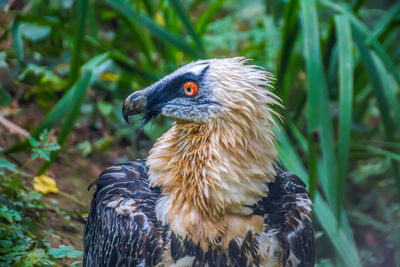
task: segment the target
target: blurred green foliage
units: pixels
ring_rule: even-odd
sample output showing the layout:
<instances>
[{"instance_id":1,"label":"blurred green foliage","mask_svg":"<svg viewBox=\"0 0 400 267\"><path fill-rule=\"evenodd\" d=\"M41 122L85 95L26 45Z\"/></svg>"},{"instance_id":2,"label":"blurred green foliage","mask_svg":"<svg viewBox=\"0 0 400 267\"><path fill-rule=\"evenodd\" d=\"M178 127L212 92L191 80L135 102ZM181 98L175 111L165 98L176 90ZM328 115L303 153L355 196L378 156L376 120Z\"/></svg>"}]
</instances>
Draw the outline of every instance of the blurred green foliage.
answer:
<instances>
[{"instance_id":1,"label":"blurred green foliage","mask_svg":"<svg viewBox=\"0 0 400 267\"><path fill-rule=\"evenodd\" d=\"M54 209L59 215L65 215L57 206L58 202L50 205L42 201L42 194L30 190L24 185L26 177L24 178L23 168L38 157L49 159L49 147L52 147L51 151L57 148L57 144L48 142L46 132L40 134L41 140L30 139L34 147L32 157L21 169L17 170L16 165L4 159L0 158L0 260L0 266L52 266L57 265L56 259L65 258L69 258L73 259L82 255L82 252L74 249L73 246L67 246L61 245L57 248L51 248L50 238L59 239L60 237L52 233L52 230L41 230L37 224L43 219L45 209ZM80 264L80 261L74 261L73 266Z\"/></svg>"},{"instance_id":2,"label":"blurred green foliage","mask_svg":"<svg viewBox=\"0 0 400 267\"><path fill-rule=\"evenodd\" d=\"M243 56L254 59L254 63L262 66L277 76L275 92L283 101L284 124L278 132L280 160L284 167L300 176L307 184L314 199L314 221L317 232L317 261L322 266L340 265L347 266L400 266L400 205L398 201L400 193L399 163L400 159L400 110L399 106L400 62L400 3L392 1L364 0L343 1L317 0L226 1L130 0L59 0L55 1L33 0L10 6L4 29L0 33L0 42L11 41L12 45L0 53L0 68L9 70L0 85L0 105L9 106L17 94L14 88L25 88L20 103L36 103L46 112L46 116L30 133L36 140L43 130L57 128L57 144L65 149L69 148L68 138L76 125L84 125L100 135L81 142L77 146L86 158L97 151L110 151L114 143L126 148L124 160L145 156L147 148L171 125L168 119L158 118L152 127L148 126L140 133L140 118L133 118L131 129L126 126L120 114L123 99L133 91L143 88L174 69L192 60L200 58ZM6 152L10 155L32 149L33 143L26 140L15 144ZM50 158L40 169L41 174L55 161L58 151L51 151ZM11 172L16 166L5 165Z\"/></svg>"}]
</instances>

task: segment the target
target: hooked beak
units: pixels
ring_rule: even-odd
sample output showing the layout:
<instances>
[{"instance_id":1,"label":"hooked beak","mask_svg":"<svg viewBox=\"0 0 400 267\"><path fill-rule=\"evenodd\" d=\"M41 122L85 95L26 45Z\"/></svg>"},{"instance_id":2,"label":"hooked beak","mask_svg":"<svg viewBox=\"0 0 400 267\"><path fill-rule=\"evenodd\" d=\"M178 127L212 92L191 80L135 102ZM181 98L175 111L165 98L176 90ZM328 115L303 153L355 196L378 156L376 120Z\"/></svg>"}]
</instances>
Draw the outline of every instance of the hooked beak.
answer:
<instances>
[{"instance_id":1,"label":"hooked beak","mask_svg":"<svg viewBox=\"0 0 400 267\"><path fill-rule=\"evenodd\" d=\"M147 96L144 91L145 90L143 90L135 92L128 96L124 102L122 109L122 113L123 117L128 124L129 122L129 116L134 115L141 113L146 110L147 102Z\"/></svg>"}]
</instances>

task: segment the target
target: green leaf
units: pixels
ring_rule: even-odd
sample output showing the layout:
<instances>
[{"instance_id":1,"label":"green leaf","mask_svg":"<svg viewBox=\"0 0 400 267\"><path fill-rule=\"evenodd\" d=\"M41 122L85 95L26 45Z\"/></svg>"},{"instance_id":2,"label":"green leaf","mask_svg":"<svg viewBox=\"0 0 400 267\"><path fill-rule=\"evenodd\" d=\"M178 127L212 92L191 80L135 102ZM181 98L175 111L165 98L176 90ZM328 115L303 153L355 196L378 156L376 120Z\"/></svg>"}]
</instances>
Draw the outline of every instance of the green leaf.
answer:
<instances>
[{"instance_id":1,"label":"green leaf","mask_svg":"<svg viewBox=\"0 0 400 267\"><path fill-rule=\"evenodd\" d=\"M89 0L88 7L88 15L89 23L91 30L91 34L93 38L97 39L99 34L98 24L97 21L96 21L94 0Z\"/></svg>"},{"instance_id":2,"label":"green leaf","mask_svg":"<svg viewBox=\"0 0 400 267\"><path fill-rule=\"evenodd\" d=\"M33 137L31 136L28 137L29 142L32 147L38 147L40 144L40 142Z\"/></svg>"},{"instance_id":3,"label":"green leaf","mask_svg":"<svg viewBox=\"0 0 400 267\"><path fill-rule=\"evenodd\" d=\"M196 31L199 36L202 36L205 32L209 23L211 20L219 10L224 2L224 0L217 0L212 2L210 6L202 15L198 21L196 25Z\"/></svg>"},{"instance_id":4,"label":"green leaf","mask_svg":"<svg viewBox=\"0 0 400 267\"><path fill-rule=\"evenodd\" d=\"M320 107L319 103L321 98L320 95L320 91L326 87L325 76L322 67L320 55L318 23L317 13L314 0L301 0L302 23L304 46L304 56L306 60L308 92L307 94L308 114L308 132L311 133L319 128L319 119L318 114L320 114Z\"/></svg>"},{"instance_id":5,"label":"green leaf","mask_svg":"<svg viewBox=\"0 0 400 267\"><path fill-rule=\"evenodd\" d=\"M354 145L353 143L352 147L356 148L360 148L376 154L376 155L380 155L386 157L387 157L400 162L400 154L395 153L390 151L385 150L378 147L371 146L365 145Z\"/></svg>"},{"instance_id":6,"label":"green leaf","mask_svg":"<svg viewBox=\"0 0 400 267\"><path fill-rule=\"evenodd\" d=\"M182 21L189 33L195 41L198 48L201 52L201 53L205 54L203 46L200 39L196 33L187 15L186 16L187 13L183 8L179 1L180 0L170 0L171 3L173 7Z\"/></svg>"},{"instance_id":7,"label":"green leaf","mask_svg":"<svg viewBox=\"0 0 400 267\"><path fill-rule=\"evenodd\" d=\"M90 83L93 73L90 71L86 71L83 75L82 79L79 80L75 88L73 95L69 104L68 110L65 117L64 122L60 131L57 141L60 146L63 146L72 130L75 123L78 117L80 112L80 108L86 95L86 91ZM59 151L52 151L50 160L45 163L40 169L38 174L42 174L50 167L57 155Z\"/></svg>"},{"instance_id":8,"label":"green leaf","mask_svg":"<svg viewBox=\"0 0 400 267\"><path fill-rule=\"evenodd\" d=\"M138 30L133 20L131 19L124 18L124 20L130 31L130 37L132 40L134 45L140 48L143 53L145 54L146 58L149 63L152 63L151 53L150 51L148 41L147 43L144 37L143 39L143 35L140 30Z\"/></svg>"},{"instance_id":9,"label":"green leaf","mask_svg":"<svg viewBox=\"0 0 400 267\"><path fill-rule=\"evenodd\" d=\"M82 155L83 157L87 157L88 155L92 153L93 150L92 145L89 141L84 141L80 143L76 147L82 151Z\"/></svg>"},{"instance_id":10,"label":"green leaf","mask_svg":"<svg viewBox=\"0 0 400 267\"><path fill-rule=\"evenodd\" d=\"M56 125L62 121L68 110L72 98L76 89L77 83L71 87L57 103L49 112L36 128L31 132L31 136L36 139L42 131L43 132L46 129L52 129ZM110 57L109 52L99 55L86 62L82 67L82 71L90 71L94 74L91 76L90 83L93 83L98 77L100 73L110 66L111 62L108 58ZM28 140L24 140L13 145L6 153L16 153L27 150L31 149L31 145L29 144Z\"/></svg>"},{"instance_id":11,"label":"green leaf","mask_svg":"<svg viewBox=\"0 0 400 267\"><path fill-rule=\"evenodd\" d=\"M44 249L38 248L36 248L32 250L26 255L26 259L25 260L31 264L35 264L39 262L41 259L45 257L45 253Z\"/></svg>"},{"instance_id":12,"label":"green leaf","mask_svg":"<svg viewBox=\"0 0 400 267\"><path fill-rule=\"evenodd\" d=\"M142 13L138 13L131 3L126 0L105 0L105 2L117 11L123 16L129 19L136 18L139 25L148 29L152 35L156 38L160 40L168 43L172 45L183 52L196 57L200 57L203 55L191 47L187 43L182 37L171 33L168 29L157 24L152 18L147 15Z\"/></svg>"},{"instance_id":13,"label":"green leaf","mask_svg":"<svg viewBox=\"0 0 400 267\"><path fill-rule=\"evenodd\" d=\"M315 199L314 206L314 210L321 225L331 241L337 251L341 257L343 262L346 266L353 267L362 266L360 260L357 249L348 238L345 232L339 226L334 214L330 208L327 204L323 199L320 194L317 194Z\"/></svg>"},{"instance_id":14,"label":"green leaf","mask_svg":"<svg viewBox=\"0 0 400 267\"><path fill-rule=\"evenodd\" d=\"M354 28L355 28L359 31L360 35L363 35L366 40L366 44L367 48L370 42L374 48L379 56L382 60L389 72L393 75L397 82L400 86L400 75L395 66L392 60L386 52L383 47L377 39L377 38L368 28L365 24L358 19L358 18L348 11L348 8L342 6L328 0L319 0L319 2L325 6L342 13L347 15L351 21ZM395 6L394 8L396 9L399 7ZM397 18L394 15L393 19ZM375 32L379 34L379 31Z\"/></svg>"},{"instance_id":15,"label":"green leaf","mask_svg":"<svg viewBox=\"0 0 400 267\"><path fill-rule=\"evenodd\" d=\"M66 246L62 245L61 244L59 248L50 248L49 250L49 254L53 256L55 258L61 258L66 257L67 252L66 251Z\"/></svg>"},{"instance_id":16,"label":"green leaf","mask_svg":"<svg viewBox=\"0 0 400 267\"><path fill-rule=\"evenodd\" d=\"M16 165L15 164L8 161L2 158L0 158L0 169L8 169L9 171L16 172L17 170L15 169Z\"/></svg>"},{"instance_id":17,"label":"green leaf","mask_svg":"<svg viewBox=\"0 0 400 267\"><path fill-rule=\"evenodd\" d=\"M83 253L83 252L75 250L71 250L67 252L67 257L70 258L76 258L84 254Z\"/></svg>"},{"instance_id":18,"label":"green leaf","mask_svg":"<svg viewBox=\"0 0 400 267\"><path fill-rule=\"evenodd\" d=\"M400 11L400 2L396 2L398 3L395 3L385 12L383 17L379 20L373 31L373 32L370 38L367 42L371 42L373 38L371 38L371 37L375 37L375 38L384 32L384 31L388 26L389 25L398 18Z\"/></svg>"},{"instance_id":19,"label":"green leaf","mask_svg":"<svg viewBox=\"0 0 400 267\"><path fill-rule=\"evenodd\" d=\"M75 90L75 84L72 88L67 91L64 95L50 111L35 129L31 133L31 137L38 137L39 133L46 129L50 129L52 128L63 119L68 109L68 106ZM28 150L32 148L28 140L24 140L17 143L13 145L10 149L5 152L7 153L16 153Z\"/></svg>"},{"instance_id":20,"label":"green leaf","mask_svg":"<svg viewBox=\"0 0 400 267\"><path fill-rule=\"evenodd\" d=\"M314 202L314 211L318 220L343 261L348 267L357 266L362 266L360 260L354 241L352 238L352 232L347 220L346 214L342 208L341 224L339 224L332 211L320 194L316 192L316 196ZM279 158L285 168L294 173L306 183L309 180L308 175L298 155L286 135L282 128L277 134L279 144L278 148Z\"/></svg>"},{"instance_id":21,"label":"green leaf","mask_svg":"<svg viewBox=\"0 0 400 267\"><path fill-rule=\"evenodd\" d=\"M283 127L280 125L280 129L275 131L279 144L277 148L279 156L281 161L288 170L296 170L296 174L304 181L308 187L309 185L308 176L306 171L302 164L299 156L292 145Z\"/></svg>"},{"instance_id":22,"label":"green leaf","mask_svg":"<svg viewBox=\"0 0 400 267\"><path fill-rule=\"evenodd\" d=\"M313 136L316 130L320 129L321 137L323 170L325 170L328 187L326 193L328 197L329 204L334 208L337 204L337 186L336 182L337 176L337 168L335 150L335 142L333 134L333 128L329 108L328 90L325 75L320 49L320 44L318 24L318 19L315 0L300 0L301 9L304 46L307 74L307 85L308 91L307 95L308 113L308 119L309 161L309 165L315 169L316 163ZM315 170L310 174L315 175ZM316 178L312 177L313 182Z\"/></svg>"},{"instance_id":23,"label":"green leaf","mask_svg":"<svg viewBox=\"0 0 400 267\"><path fill-rule=\"evenodd\" d=\"M0 217L5 219L9 222L11 223L15 221L20 221L22 218L20 214L21 213L12 209L10 209L6 206L0 205Z\"/></svg>"},{"instance_id":24,"label":"green leaf","mask_svg":"<svg viewBox=\"0 0 400 267\"><path fill-rule=\"evenodd\" d=\"M337 201L335 213L339 222L340 220L341 210L348 167L348 159L349 151L352 116L353 83L353 66L352 43L351 30L350 23L346 15L335 15L336 36L338 41L339 63L339 98L340 113L339 118L339 131L338 164L337 196L336 201Z\"/></svg>"},{"instance_id":25,"label":"green leaf","mask_svg":"<svg viewBox=\"0 0 400 267\"><path fill-rule=\"evenodd\" d=\"M60 245L59 248L50 248L49 250L49 254L53 256L55 258L64 258L62 257L75 258L81 256L83 253L80 251L75 250L73 246L70 246Z\"/></svg>"},{"instance_id":26,"label":"green leaf","mask_svg":"<svg viewBox=\"0 0 400 267\"><path fill-rule=\"evenodd\" d=\"M13 244L11 241L7 240L0 240L0 246L4 248L10 248Z\"/></svg>"},{"instance_id":27,"label":"green leaf","mask_svg":"<svg viewBox=\"0 0 400 267\"><path fill-rule=\"evenodd\" d=\"M101 114L106 117L110 115L113 111L114 110L114 106L111 104L101 101L100 100L97 104L97 106Z\"/></svg>"},{"instance_id":28,"label":"green leaf","mask_svg":"<svg viewBox=\"0 0 400 267\"><path fill-rule=\"evenodd\" d=\"M372 83L375 94L377 98L377 102L378 106L382 119L386 137L390 142L395 142L395 138L393 129L395 129L395 124L391 116L390 111L390 106L387 102L385 94L385 90L381 90L385 88L385 82L383 79L386 77L382 77L382 70L377 66L373 56L373 52L368 49L362 34L357 27L353 27L355 41L359 49L361 57L363 60L365 68ZM397 189L400 193L400 178L397 172L397 167L393 162L392 166L395 173L395 177L397 186Z\"/></svg>"},{"instance_id":29,"label":"green leaf","mask_svg":"<svg viewBox=\"0 0 400 267\"><path fill-rule=\"evenodd\" d=\"M296 141L299 145L303 153L307 154L308 153L307 146L307 141L306 139L300 131L295 125L295 124L290 122L286 124L290 125L289 126L291 131L296 139Z\"/></svg>"},{"instance_id":30,"label":"green leaf","mask_svg":"<svg viewBox=\"0 0 400 267\"><path fill-rule=\"evenodd\" d=\"M32 149L32 155L31 156L32 160L34 160L39 157L39 150L35 149Z\"/></svg>"},{"instance_id":31,"label":"green leaf","mask_svg":"<svg viewBox=\"0 0 400 267\"><path fill-rule=\"evenodd\" d=\"M24 55L23 44L21 30L21 25L17 19L14 19L11 23L10 27L13 43L15 50L16 56L19 62L22 63L23 63Z\"/></svg>"},{"instance_id":32,"label":"green leaf","mask_svg":"<svg viewBox=\"0 0 400 267\"><path fill-rule=\"evenodd\" d=\"M12 98L7 91L3 88L1 82L0 85L0 106L7 106L11 105L12 101Z\"/></svg>"},{"instance_id":33,"label":"green leaf","mask_svg":"<svg viewBox=\"0 0 400 267\"><path fill-rule=\"evenodd\" d=\"M112 63L110 59L110 53L107 52L96 56L89 60L83 65L81 69L82 73L85 72L90 71L94 74L91 77L90 83L92 83L96 80L97 80L99 75L107 69L111 64Z\"/></svg>"},{"instance_id":34,"label":"green leaf","mask_svg":"<svg viewBox=\"0 0 400 267\"><path fill-rule=\"evenodd\" d=\"M74 125L76 120L78 117L82 103L86 94L86 91L90 83L90 79L92 78L92 72L86 72L83 76L78 82L72 99L71 100L63 125L58 136L58 144L62 146L65 142Z\"/></svg>"},{"instance_id":35,"label":"green leaf","mask_svg":"<svg viewBox=\"0 0 400 267\"><path fill-rule=\"evenodd\" d=\"M287 76L291 76L290 75L287 70L291 57L292 53L299 30L298 22L298 18L299 0L290 0L285 7L281 38L282 47L280 49L277 67L277 85L276 83L277 95L282 99L284 103L287 103L288 95L288 89L285 82Z\"/></svg>"},{"instance_id":36,"label":"green leaf","mask_svg":"<svg viewBox=\"0 0 400 267\"><path fill-rule=\"evenodd\" d=\"M81 0L77 1L76 8L77 19L76 26L76 31L75 38L70 66L68 80L70 85L74 84L78 77L81 65L82 51L86 25L85 21L86 21L88 5L88 0Z\"/></svg>"},{"instance_id":37,"label":"green leaf","mask_svg":"<svg viewBox=\"0 0 400 267\"><path fill-rule=\"evenodd\" d=\"M6 52L0 52L0 68L7 68L8 66L7 61L6 63L6 59L7 55Z\"/></svg>"},{"instance_id":38,"label":"green leaf","mask_svg":"<svg viewBox=\"0 0 400 267\"><path fill-rule=\"evenodd\" d=\"M397 131L400 131L400 110L398 98L395 89L396 85L394 81L393 83L389 74L381 60L375 53L371 53L376 67L377 73L381 78L382 85L381 89L383 92L389 107L392 118L397 128Z\"/></svg>"},{"instance_id":39,"label":"green leaf","mask_svg":"<svg viewBox=\"0 0 400 267\"><path fill-rule=\"evenodd\" d=\"M51 28L48 26L44 26L30 23L26 23L24 22L20 24L20 31L22 35L23 36L30 40L30 41L35 42L42 40L48 36L49 36L51 32Z\"/></svg>"}]
</instances>

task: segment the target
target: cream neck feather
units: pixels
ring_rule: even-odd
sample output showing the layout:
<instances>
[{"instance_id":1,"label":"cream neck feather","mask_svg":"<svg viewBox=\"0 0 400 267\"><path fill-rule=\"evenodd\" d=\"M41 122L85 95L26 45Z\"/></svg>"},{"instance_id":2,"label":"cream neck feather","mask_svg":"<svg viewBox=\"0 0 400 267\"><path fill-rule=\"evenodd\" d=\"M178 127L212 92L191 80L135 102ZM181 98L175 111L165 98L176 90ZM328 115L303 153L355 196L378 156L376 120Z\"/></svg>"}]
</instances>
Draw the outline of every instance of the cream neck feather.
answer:
<instances>
[{"instance_id":1,"label":"cream neck feather","mask_svg":"<svg viewBox=\"0 0 400 267\"><path fill-rule=\"evenodd\" d=\"M264 88L269 85L270 74L252 65L245 65L242 60L238 60L226 70L226 66L212 66L208 79L215 87L214 93L220 104L226 107L226 112L206 123L196 123L176 121L170 130L157 140L147 160L150 186L159 186L163 195L156 207L156 214L163 223L169 224L174 232L184 237L188 236L195 242L201 242L203 247L215 243L218 238L228 235L244 235L248 230L261 231L262 220L253 218L248 207L254 204L269 193L267 183L274 181L275 173L274 164L277 158L275 147L275 138L272 128L275 124L272 115L271 105L278 104L274 95ZM226 77L230 77L229 87L221 81L226 81Z\"/></svg>"}]
</instances>

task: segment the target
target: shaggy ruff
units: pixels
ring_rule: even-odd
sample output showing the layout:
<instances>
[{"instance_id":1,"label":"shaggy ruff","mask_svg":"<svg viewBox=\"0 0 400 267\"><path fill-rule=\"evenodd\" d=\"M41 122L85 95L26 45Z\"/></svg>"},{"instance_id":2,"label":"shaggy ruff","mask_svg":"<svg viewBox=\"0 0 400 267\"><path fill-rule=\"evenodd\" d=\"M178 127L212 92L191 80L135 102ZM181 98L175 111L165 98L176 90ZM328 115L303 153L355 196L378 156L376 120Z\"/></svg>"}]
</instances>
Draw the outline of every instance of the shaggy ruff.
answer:
<instances>
[{"instance_id":1,"label":"shaggy ruff","mask_svg":"<svg viewBox=\"0 0 400 267\"><path fill-rule=\"evenodd\" d=\"M252 214L249 207L268 195L268 183L274 181L275 173L274 164L278 158L275 148L275 136L272 129L275 125L273 115L279 116L271 109L271 105L280 105L276 96L267 90L272 78L271 74L256 66L246 64L247 60L240 58L217 60L211 63L207 82L212 88L217 100L224 108L224 112L205 122L175 121L171 129L158 139L147 160L150 186L160 187L163 196L156 205L156 213L159 220L169 225L174 232L184 238L187 237L204 248L216 245L226 246L233 237L244 237L248 230L257 233L263 231L263 217Z\"/></svg>"}]
</instances>

